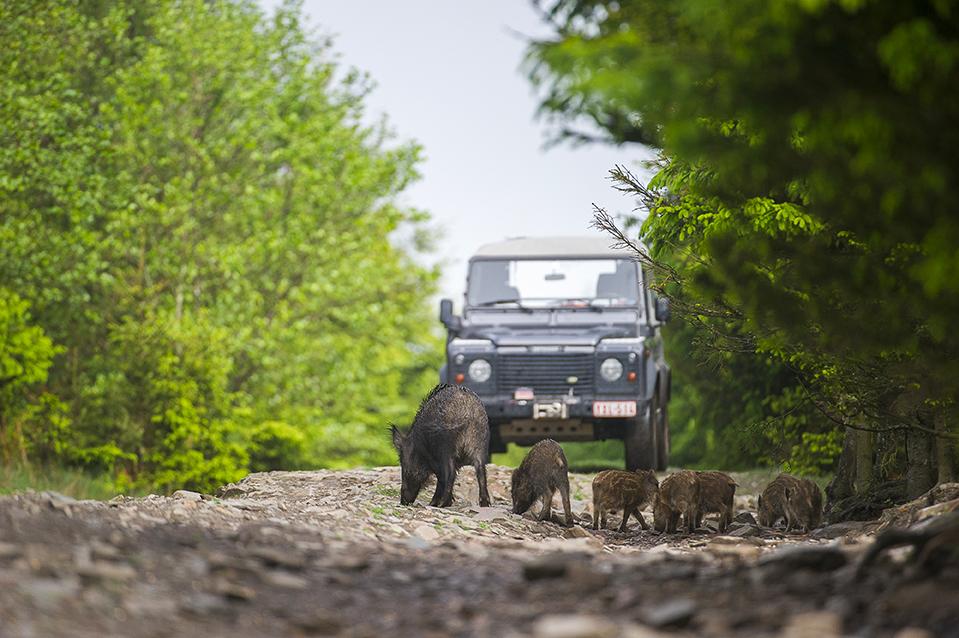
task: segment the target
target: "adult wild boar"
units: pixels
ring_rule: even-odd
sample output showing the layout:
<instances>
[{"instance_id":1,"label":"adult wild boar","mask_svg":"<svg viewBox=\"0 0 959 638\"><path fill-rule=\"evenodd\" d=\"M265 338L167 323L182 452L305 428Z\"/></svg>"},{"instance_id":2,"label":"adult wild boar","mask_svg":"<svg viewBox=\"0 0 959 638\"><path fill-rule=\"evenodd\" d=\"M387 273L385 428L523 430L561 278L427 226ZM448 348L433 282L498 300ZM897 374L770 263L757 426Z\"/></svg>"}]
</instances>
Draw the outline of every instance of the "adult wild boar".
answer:
<instances>
[{"instance_id":1,"label":"adult wild boar","mask_svg":"<svg viewBox=\"0 0 959 638\"><path fill-rule=\"evenodd\" d=\"M734 497L737 484L728 474L716 471L696 471L700 481L700 489L699 506L694 527L701 528L702 518L707 513L718 513L720 517L718 530L724 533L733 519Z\"/></svg>"},{"instance_id":2,"label":"adult wild boar","mask_svg":"<svg viewBox=\"0 0 959 638\"><path fill-rule=\"evenodd\" d=\"M511 479L511 494L513 502L513 513L521 514L527 511L539 500L544 504L537 517L539 521L549 520L553 497L558 490L563 503L565 525L570 528L573 524L570 502L570 491L568 475L568 463L562 448L558 443L550 439L546 439L534 444L519 466L513 471Z\"/></svg>"},{"instance_id":3,"label":"adult wild boar","mask_svg":"<svg viewBox=\"0 0 959 638\"><path fill-rule=\"evenodd\" d=\"M619 528L619 532L626 532L628 519L632 515L638 519L643 530L650 528L639 510L653 501L659 488L658 482L652 470L638 470L634 472L619 470L606 470L597 474L592 483L593 499L593 529L598 530L601 526L605 527L607 510L622 510L623 518Z\"/></svg>"},{"instance_id":4,"label":"adult wild boar","mask_svg":"<svg viewBox=\"0 0 959 638\"><path fill-rule=\"evenodd\" d=\"M399 455L402 477L401 504L408 505L414 503L423 486L431 475L435 475L437 480L436 490L431 500L431 506L446 507L452 505L454 484L458 468L468 465L474 466L479 489L479 502L481 506L490 506L485 465L489 441L489 427L487 413L479 398L469 389L459 386L442 384L437 386L423 399L408 432L404 433L395 426L391 426L393 444Z\"/></svg>"}]
</instances>

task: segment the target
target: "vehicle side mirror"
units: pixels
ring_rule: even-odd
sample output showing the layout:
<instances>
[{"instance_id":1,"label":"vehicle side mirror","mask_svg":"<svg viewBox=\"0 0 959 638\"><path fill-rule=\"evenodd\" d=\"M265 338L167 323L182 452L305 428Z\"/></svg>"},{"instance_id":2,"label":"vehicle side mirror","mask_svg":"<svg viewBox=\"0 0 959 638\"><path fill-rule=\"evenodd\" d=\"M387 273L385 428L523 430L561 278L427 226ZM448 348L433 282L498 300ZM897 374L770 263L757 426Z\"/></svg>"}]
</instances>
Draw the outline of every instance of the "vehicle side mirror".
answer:
<instances>
[{"instance_id":1,"label":"vehicle side mirror","mask_svg":"<svg viewBox=\"0 0 959 638\"><path fill-rule=\"evenodd\" d=\"M671 316L671 312L668 298L657 296L655 300L655 316L656 320L662 323L668 322Z\"/></svg>"},{"instance_id":2,"label":"vehicle side mirror","mask_svg":"<svg viewBox=\"0 0 959 638\"><path fill-rule=\"evenodd\" d=\"M454 331L460 327L459 317L456 317L453 313L453 303L451 299L442 299L440 302L440 307L439 318L442 324L450 331Z\"/></svg>"}]
</instances>

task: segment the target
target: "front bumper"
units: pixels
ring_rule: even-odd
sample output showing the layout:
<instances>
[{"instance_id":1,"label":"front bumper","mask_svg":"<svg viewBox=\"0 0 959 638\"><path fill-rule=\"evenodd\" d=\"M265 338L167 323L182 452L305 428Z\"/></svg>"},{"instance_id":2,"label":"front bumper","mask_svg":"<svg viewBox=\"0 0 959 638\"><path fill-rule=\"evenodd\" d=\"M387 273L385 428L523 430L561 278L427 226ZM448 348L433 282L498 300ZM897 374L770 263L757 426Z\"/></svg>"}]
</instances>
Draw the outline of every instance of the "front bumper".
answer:
<instances>
[{"instance_id":1,"label":"front bumper","mask_svg":"<svg viewBox=\"0 0 959 638\"><path fill-rule=\"evenodd\" d=\"M508 395L479 396L485 407L491 424L498 424L521 420L534 420L534 404L560 403L565 405L566 419L600 423L611 423L618 419L612 418L593 417L593 402L598 401L637 401L637 397L620 395L604 396L591 395L570 397L566 396L539 396L531 400L518 400ZM557 420L554 416L549 420Z\"/></svg>"}]
</instances>

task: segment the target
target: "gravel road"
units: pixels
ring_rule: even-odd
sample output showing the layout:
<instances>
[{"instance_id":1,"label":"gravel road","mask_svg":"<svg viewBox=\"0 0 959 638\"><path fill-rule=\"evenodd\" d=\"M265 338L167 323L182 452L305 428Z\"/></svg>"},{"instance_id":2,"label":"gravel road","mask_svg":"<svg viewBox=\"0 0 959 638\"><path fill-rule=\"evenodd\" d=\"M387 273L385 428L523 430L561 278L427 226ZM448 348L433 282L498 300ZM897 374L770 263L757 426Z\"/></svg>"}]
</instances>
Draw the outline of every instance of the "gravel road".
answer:
<instances>
[{"instance_id":1,"label":"gravel road","mask_svg":"<svg viewBox=\"0 0 959 638\"><path fill-rule=\"evenodd\" d=\"M872 541L871 525L847 524L790 536L750 525L757 487L743 476L737 502L738 522L724 535L702 532L687 536L642 532L634 520L628 533L589 530L590 475L571 475L573 509L580 523L571 528L509 514L509 469L488 467L493 507L477 508L476 483L469 469L459 473L453 508L411 507L399 506L399 469L257 473L210 496L181 491L170 497L116 498L110 501L77 501L55 493L30 493L0 498L0 637L99 636L311 636L315 635L636 637L673 636L898 636L959 636L959 570L954 563L934 575L916 573L906 562L906 552L895 550L858 581L853 576L857 560Z\"/></svg>"}]
</instances>

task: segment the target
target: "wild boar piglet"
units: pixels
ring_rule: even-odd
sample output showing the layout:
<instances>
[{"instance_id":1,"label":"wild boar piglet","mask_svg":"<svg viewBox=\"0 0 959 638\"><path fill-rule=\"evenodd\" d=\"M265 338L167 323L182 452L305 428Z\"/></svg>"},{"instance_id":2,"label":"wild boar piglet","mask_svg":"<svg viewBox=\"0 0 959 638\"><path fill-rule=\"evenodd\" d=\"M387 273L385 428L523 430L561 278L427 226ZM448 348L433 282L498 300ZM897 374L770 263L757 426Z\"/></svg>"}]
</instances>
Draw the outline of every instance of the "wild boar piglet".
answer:
<instances>
[{"instance_id":1,"label":"wild boar piglet","mask_svg":"<svg viewBox=\"0 0 959 638\"><path fill-rule=\"evenodd\" d=\"M654 526L657 530L672 533L677 530L680 516L682 516L687 533L691 533L696 526L699 507L701 486L699 477L695 471L683 470L667 477L661 482L657 499L654 505Z\"/></svg>"},{"instance_id":2,"label":"wild boar piglet","mask_svg":"<svg viewBox=\"0 0 959 638\"><path fill-rule=\"evenodd\" d=\"M797 478L781 472L763 491L758 498L758 514L759 524L764 527L773 527L780 519L785 519L787 530L792 528L792 513L788 506L789 495L799 490L800 482Z\"/></svg>"},{"instance_id":3,"label":"wild boar piglet","mask_svg":"<svg viewBox=\"0 0 959 638\"><path fill-rule=\"evenodd\" d=\"M624 515L618 531L625 532L627 528L627 523L631 515L635 516L644 530L648 531L649 527L640 510L652 502L658 490L658 482L653 472L649 470L638 470L634 472L619 470L608 470L598 473L592 483L594 509L593 514L593 530L606 525L606 514L608 510L621 510Z\"/></svg>"},{"instance_id":4,"label":"wild boar piglet","mask_svg":"<svg viewBox=\"0 0 959 638\"><path fill-rule=\"evenodd\" d=\"M557 491L561 494L565 525L569 527L573 525L570 501L570 493L568 474L568 464L563 450L559 444L551 439L546 439L534 444L519 466L513 471L511 479L511 492L514 514L521 514L529 510L538 500L542 502L542 508L537 517L540 521L549 520L554 495Z\"/></svg>"},{"instance_id":5,"label":"wild boar piglet","mask_svg":"<svg viewBox=\"0 0 959 638\"><path fill-rule=\"evenodd\" d=\"M695 523L696 528L701 527L703 515L716 512L720 515L718 531L725 532L732 520L734 505L734 497L737 484L728 474L716 471L696 471L700 481L700 490L699 505Z\"/></svg>"},{"instance_id":6,"label":"wild boar piglet","mask_svg":"<svg viewBox=\"0 0 959 638\"><path fill-rule=\"evenodd\" d=\"M787 532L800 527L804 532L808 532L818 527L821 521L822 509L822 494L818 485L808 478L800 478L795 489L788 490L786 506L788 517Z\"/></svg>"}]
</instances>

